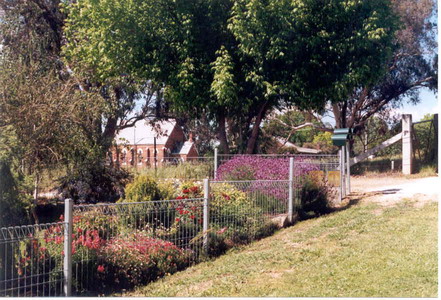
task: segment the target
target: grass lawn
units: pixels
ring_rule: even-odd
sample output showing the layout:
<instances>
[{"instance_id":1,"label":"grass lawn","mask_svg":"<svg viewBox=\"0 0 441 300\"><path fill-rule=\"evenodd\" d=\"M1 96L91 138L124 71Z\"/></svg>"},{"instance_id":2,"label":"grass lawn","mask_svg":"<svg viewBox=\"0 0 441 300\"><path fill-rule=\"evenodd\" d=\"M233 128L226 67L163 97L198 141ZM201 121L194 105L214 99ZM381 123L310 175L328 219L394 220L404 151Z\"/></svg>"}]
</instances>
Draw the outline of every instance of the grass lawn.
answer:
<instances>
[{"instance_id":1,"label":"grass lawn","mask_svg":"<svg viewBox=\"0 0 441 300\"><path fill-rule=\"evenodd\" d=\"M291 227L279 231L273 236L243 247L234 249L215 260L202 263L133 291L122 294L124 296L182 296L186 297L207 296L246 296L261 297L265 296L316 297L436 297L438 284L437 267L437 203L430 203L422 207L415 207L411 199L392 207L381 207L374 204L359 203L341 211L320 218L303 221Z\"/></svg>"}]
</instances>

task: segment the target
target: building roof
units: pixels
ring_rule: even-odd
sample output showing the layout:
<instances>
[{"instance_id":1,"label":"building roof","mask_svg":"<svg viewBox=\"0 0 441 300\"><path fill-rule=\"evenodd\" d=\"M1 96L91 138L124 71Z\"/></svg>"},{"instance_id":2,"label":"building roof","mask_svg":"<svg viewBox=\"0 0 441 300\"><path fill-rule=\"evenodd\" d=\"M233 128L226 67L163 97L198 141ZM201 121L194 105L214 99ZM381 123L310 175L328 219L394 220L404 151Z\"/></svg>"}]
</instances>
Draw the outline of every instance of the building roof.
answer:
<instances>
[{"instance_id":1,"label":"building roof","mask_svg":"<svg viewBox=\"0 0 441 300\"><path fill-rule=\"evenodd\" d=\"M165 145L171 133L176 125L176 121L163 121L155 123L154 128L148 121L144 121L139 121L132 127L126 128L122 130L117 134L115 139L118 145L119 144L140 145L145 144L154 144L154 137L156 137L156 144L161 145Z\"/></svg>"},{"instance_id":2,"label":"building roof","mask_svg":"<svg viewBox=\"0 0 441 300\"><path fill-rule=\"evenodd\" d=\"M280 138L276 138L277 142L281 144L282 146L294 148L299 152L301 153L316 154L320 153L322 151L320 150L314 149L302 147L296 145L290 142L284 140Z\"/></svg>"},{"instance_id":3,"label":"building roof","mask_svg":"<svg viewBox=\"0 0 441 300\"><path fill-rule=\"evenodd\" d=\"M188 155L191 149L191 148L194 144L193 142L187 141L186 141L179 147L173 151L173 154Z\"/></svg>"}]
</instances>

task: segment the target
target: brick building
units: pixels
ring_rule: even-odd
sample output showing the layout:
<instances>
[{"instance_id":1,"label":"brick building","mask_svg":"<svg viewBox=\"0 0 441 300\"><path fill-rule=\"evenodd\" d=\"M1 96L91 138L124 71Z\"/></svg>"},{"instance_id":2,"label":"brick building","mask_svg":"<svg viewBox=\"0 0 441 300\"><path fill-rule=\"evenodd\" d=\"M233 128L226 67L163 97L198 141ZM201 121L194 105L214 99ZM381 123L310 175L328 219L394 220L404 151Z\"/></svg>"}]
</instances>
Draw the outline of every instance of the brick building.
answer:
<instances>
[{"instance_id":1,"label":"brick building","mask_svg":"<svg viewBox=\"0 0 441 300\"><path fill-rule=\"evenodd\" d=\"M186 161L199 156L192 138L192 135L187 139L181 127L174 120L157 122L154 127L147 121L138 121L135 126L121 130L116 137L116 141L117 147L113 149L109 155L113 163L125 167L130 167L143 168L155 166L155 148L156 150L156 162L158 167L166 163L176 163L179 161Z\"/></svg>"}]
</instances>

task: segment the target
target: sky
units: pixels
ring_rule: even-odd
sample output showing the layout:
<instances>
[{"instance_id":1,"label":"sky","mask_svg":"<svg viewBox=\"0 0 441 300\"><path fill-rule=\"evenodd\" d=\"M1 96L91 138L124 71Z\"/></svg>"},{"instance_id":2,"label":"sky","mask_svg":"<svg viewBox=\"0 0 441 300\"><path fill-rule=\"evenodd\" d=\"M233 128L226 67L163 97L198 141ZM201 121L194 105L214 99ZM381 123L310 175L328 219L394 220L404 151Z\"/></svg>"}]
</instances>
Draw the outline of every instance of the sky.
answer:
<instances>
[{"instance_id":1,"label":"sky","mask_svg":"<svg viewBox=\"0 0 441 300\"><path fill-rule=\"evenodd\" d=\"M412 114L412 121L415 122L420 120L426 114L431 113L429 114L439 113L440 107L437 99L437 95L428 89L425 88L420 90L420 94L421 102L415 105L405 103L402 108L398 109L397 112L403 114L403 113L408 114Z\"/></svg>"}]
</instances>

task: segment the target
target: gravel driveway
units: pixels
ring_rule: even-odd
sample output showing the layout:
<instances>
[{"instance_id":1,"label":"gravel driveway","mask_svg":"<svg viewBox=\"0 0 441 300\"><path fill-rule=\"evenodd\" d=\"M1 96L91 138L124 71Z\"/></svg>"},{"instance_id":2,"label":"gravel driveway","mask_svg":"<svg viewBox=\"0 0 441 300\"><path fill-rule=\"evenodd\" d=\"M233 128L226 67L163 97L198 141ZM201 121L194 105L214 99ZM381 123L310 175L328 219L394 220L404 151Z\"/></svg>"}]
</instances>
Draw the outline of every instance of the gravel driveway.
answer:
<instances>
[{"instance_id":1,"label":"gravel driveway","mask_svg":"<svg viewBox=\"0 0 441 300\"><path fill-rule=\"evenodd\" d=\"M441 188L441 182L439 177L432 177L409 179L397 176L399 177L380 177L376 178L356 177L351 177L351 183L352 195L357 196L364 195L365 200L376 202L385 205L391 205L406 198L414 200L422 204L429 201L438 201L438 195Z\"/></svg>"}]
</instances>

